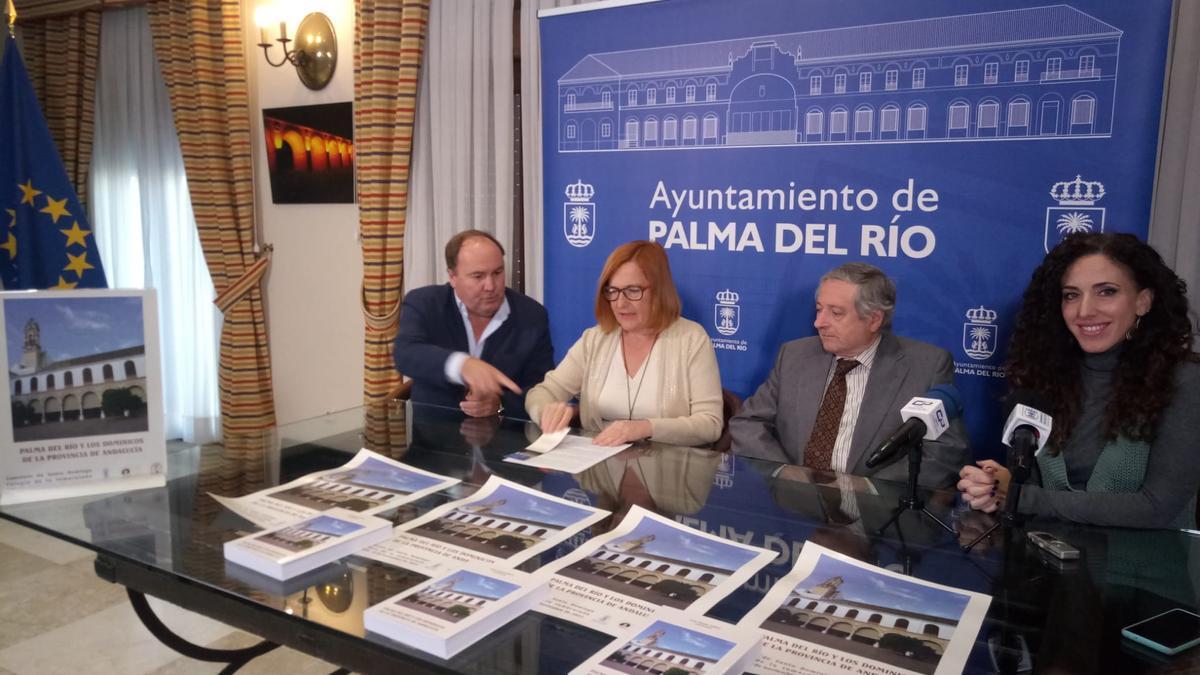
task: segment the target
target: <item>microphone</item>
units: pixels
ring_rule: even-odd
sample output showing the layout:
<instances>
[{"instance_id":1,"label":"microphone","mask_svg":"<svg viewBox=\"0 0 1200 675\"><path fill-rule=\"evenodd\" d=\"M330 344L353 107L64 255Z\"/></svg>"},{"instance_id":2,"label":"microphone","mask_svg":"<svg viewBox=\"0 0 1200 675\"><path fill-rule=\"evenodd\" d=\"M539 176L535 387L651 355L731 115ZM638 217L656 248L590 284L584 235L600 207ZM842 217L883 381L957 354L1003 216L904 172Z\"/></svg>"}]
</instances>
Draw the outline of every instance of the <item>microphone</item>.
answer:
<instances>
[{"instance_id":1,"label":"microphone","mask_svg":"<svg viewBox=\"0 0 1200 675\"><path fill-rule=\"evenodd\" d=\"M902 408L901 413L904 423L870 455L865 464L867 468L873 468L892 457L901 449L919 440L935 440L950 427L950 421L961 415L962 408L958 391L952 384L940 384L934 386L922 396L914 397Z\"/></svg>"},{"instance_id":2,"label":"microphone","mask_svg":"<svg viewBox=\"0 0 1200 675\"><path fill-rule=\"evenodd\" d=\"M1014 482L1021 483L1027 478L1032 468L1034 457L1046 446L1052 427L1052 417L1042 410L1049 409L1043 396L1029 389L1017 389L1008 397L1007 402L1011 409L1004 427L1002 442L1011 449L1008 462Z\"/></svg>"}]
</instances>

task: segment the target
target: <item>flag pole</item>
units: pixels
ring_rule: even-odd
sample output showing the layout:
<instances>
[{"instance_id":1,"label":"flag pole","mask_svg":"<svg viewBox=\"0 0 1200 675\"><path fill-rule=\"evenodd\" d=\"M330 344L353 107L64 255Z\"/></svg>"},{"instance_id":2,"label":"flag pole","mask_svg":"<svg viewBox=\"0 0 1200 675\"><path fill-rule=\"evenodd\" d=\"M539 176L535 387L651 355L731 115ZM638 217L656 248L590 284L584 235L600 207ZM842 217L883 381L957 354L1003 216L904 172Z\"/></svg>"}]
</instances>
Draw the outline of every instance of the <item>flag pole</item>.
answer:
<instances>
[{"instance_id":1,"label":"flag pole","mask_svg":"<svg viewBox=\"0 0 1200 675\"><path fill-rule=\"evenodd\" d=\"M6 12L8 16L8 30L11 36L15 36L14 26L16 18L16 10L12 0L7 0Z\"/></svg>"}]
</instances>

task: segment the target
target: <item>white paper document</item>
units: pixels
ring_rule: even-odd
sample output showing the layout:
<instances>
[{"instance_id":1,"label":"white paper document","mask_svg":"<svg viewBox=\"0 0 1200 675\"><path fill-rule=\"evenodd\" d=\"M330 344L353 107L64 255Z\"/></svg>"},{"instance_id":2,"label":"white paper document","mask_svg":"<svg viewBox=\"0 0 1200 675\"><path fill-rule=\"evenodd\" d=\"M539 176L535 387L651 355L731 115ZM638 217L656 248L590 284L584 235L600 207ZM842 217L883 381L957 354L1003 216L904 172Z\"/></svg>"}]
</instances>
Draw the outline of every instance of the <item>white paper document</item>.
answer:
<instances>
[{"instance_id":1,"label":"white paper document","mask_svg":"<svg viewBox=\"0 0 1200 675\"><path fill-rule=\"evenodd\" d=\"M760 628L765 631L760 654L749 670L757 675L811 675L869 671L883 675L945 675L962 672L991 600L989 596L920 580L864 563L809 542L804 546L792 571L774 585L761 602L738 623L743 628Z\"/></svg>"},{"instance_id":2,"label":"white paper document","mask_svg":"<svg viewBox=\"0 0 1200 675\"><path fill-rule=\"evenodd\" d=\"M547 573L529 573L497 567L484 568L464 568L429 580L367 609L364 614L364 627L370 631L443 658L449 658L534 607L547 591Z\"/></svg>"},{"instance_id":3,"label":"white paper document","mask_svg":"<svg viewBox=\"0 0 1200 675\"><path fill-rule=\"evenodd\" d=\"M614 446L597 446L589 438L567 435L563 431L542 436L524 451L507 455L503 461L574 474L580 473L629 447L631 443ZM547 436L558 437L540 447L551 446L546 450L535 449Z\"/></svg>"},{"instance_id":4,"label":"white paper document","mask_svg":"<svg viewBox=\"0 0 1200 675\"><path fill-rule=\"evenodd\" d=\"M572 553L547 566L557 572L550 582L551 595L537 608L540 612L614 635L636 622L647 618L661 606L678 608L698 617L737 588L777 556L776 552L737 543L688 527L635 505L618 527L606 534L589 541Z\"/></svg>"},{"instance_id":5,"label":"white paper document","mask_svg":"<svg viewBox=\"0 0 1200 675\"><path fill-rule=\"evenodd\" d=\"M339 508L363 514L375 514L418 499L456 484L459 480L420 470L363 448L351 461L338 468L309 474L285 484L235 498L212 496L224 506L261 527L272 528L334 508Z\"/></svg>"},{"instance_id":6,"label":"white paper document","mask_svg":"<svg viewBox=\"0 0 1200 675\"><path fill-rule=\"evenodd\" d=\"M640 675L644 673L667 673L702 674L741 673L744 667L752 662L759 648L761 632L755 629L740 628L714 619L669 609L661 609L648 620L641 621L624 631L587 661L571 671L571 675Z\"/></svg>"},{"instance_id":7,"label":"white paper document","mask_svg":"<svg viewBox=\"0 0 1200 675\"><path fill-rule=\"evenodd\" d=\"M544 433L526 448L527 451L540 454L553 450L567 437L570 431L570 427L565 427L557 431L549 433Z\"/></svg>"},{"instance_id":8,"label":"white paper document","mask_svg":"<svg viewBox=\"0 0 1200 675\"><path fill-rule=\"evenodd\" d=\"M467 498L445 504L414 520L398 526L389 540L364 550L360 555L432 576L466 565L513 567L565 541L578 532L607 516L609 512L549 495L493 475L479 490Z\"/></svg>"}]
</instances>

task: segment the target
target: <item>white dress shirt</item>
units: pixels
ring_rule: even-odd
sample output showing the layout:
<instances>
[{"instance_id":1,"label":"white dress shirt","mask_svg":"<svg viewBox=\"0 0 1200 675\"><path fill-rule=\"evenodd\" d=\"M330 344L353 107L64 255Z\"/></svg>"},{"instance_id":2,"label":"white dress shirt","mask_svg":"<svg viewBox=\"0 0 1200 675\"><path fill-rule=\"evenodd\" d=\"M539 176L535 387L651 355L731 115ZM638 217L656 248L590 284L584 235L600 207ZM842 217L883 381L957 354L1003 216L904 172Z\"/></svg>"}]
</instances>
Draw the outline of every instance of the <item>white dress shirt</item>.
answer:
<instances>
[{"instance_id":1,"label":"white dress shirt","mask_svg":"<svg viewBox=\"0 0 1200 675\"><path fill-rule=\"evenodd\" d=\"M845 402L831 459L831 469L838 472L846 472L852 468L846 466L849 457L855 429L871 368L880 340L878 335L873 343L859 355L851 357L861 363L846 375L847 388ZM826 390L835 373L837 361L836 357L831 363L826 382Z\"/></svg>"},{"instance_id":2,"label":"white dress shirt","mask_svg":"<svg viewBox=\"0 0 1200 675\"><path fill-rule=\"evenodd\" d=\"M444 373L447 380L455 384L464 385L461 374L464 362L470 357L480 358L487 338L500 328L510 314L511 309L506 296L502 304L487 325L477 341L469 318L467 307L455 292L455 300L464 322L468 343L469 352L455 352L448 357L444 365Z\"/></svg>"}]
</instances>

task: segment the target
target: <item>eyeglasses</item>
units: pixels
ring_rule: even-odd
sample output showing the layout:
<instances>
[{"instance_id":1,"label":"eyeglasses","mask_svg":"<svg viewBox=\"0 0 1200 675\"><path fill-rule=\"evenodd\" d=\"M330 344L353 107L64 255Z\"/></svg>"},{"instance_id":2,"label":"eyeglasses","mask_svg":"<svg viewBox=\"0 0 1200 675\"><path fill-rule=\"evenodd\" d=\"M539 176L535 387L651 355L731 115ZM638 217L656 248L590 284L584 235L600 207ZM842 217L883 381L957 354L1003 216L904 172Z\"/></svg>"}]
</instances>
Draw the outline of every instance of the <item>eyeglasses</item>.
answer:
<instances>
[{"instance_id":1,"label":"eyeglasses","mask_svg":"<svg viewBox=\"0 0 1200 675\"><path fill-rule=\"evenodd\" d=\"M633 285L621 288L609 286L602 289L603 296L606 300L611 302L617 300L619 294L623 294L629 301L637 301L641 299L644 293L649 287Z\"/></svg>"}]
</instances>

